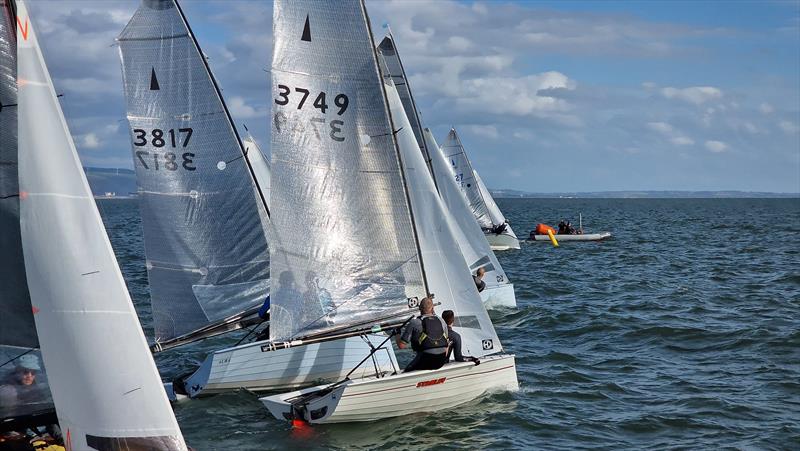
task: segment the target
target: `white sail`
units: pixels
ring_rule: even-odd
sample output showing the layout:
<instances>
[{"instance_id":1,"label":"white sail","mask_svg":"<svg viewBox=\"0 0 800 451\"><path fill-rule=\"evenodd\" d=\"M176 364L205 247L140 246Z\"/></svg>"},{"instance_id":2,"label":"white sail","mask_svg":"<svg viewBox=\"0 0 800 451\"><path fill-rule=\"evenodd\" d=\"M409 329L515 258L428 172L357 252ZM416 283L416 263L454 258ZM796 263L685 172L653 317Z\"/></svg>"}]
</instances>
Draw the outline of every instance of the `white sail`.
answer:
<instances>
[{"instance_id":1,"label":"white sail","mask_svg":"<svg viewBox=\"0 0 800 451\"><path fill-rule=\"evenodd\" d=\"M264 155L251 133L247 133L243 139L243 145L253 171L254 176L257 181L267 205L270 205L270 197L271 169L268 158Z\"/></svg>"},{"instance_id":2,"label":"white sail","mask_svg":"<svg viewBox=\"0 0 800 451\"><path fill-rule=\"evenodd\" d=\"M447 309L454 310L457 320L454 327L462 336L463 351L466 355L479 356L500 352L502 348L491 321L478 293L456 238L460 230L440 198L418 146L397 91L392 84L386 83L386 90L390 111L397 131L395 135L402 157L416 227L419 233L422 255L429 291L435 295L435 301L441 304L437 308L439 313Z\"/></svg>"},{"instance_id":3,"label":"white sail","mask_svg":"<svg viewBox=\"0 0 800 451\"><path fill-rule=\"evenodd\" d=\"M457 240L470 271L474 273L478 268L482 267L487 271L483 279L489 289L496 286L510 285L510 281L485 238L483 233L474 218L471 211L454 178L449 176L450 171L449 165L440 151L431 131L427 127L424 131L424 138L427 142L429 147L434 150L431 154L431 167L434 173L440 174L438 187L440 195L449 213L449 217L457 224L457 228L464 238Z\"/></svg>"},{"instance_id":4,"label":"white sail","mask_svg":"<svg viewBox=\"0 0 800 451\"><path fill-rule=\"evenodd\" d=\"M490 217L493 224L497 225L505 223L506 219L500 210L487 187L486 187L477 171L473 169L473 173L477 184L486 205Z\"/></svg>"},{"instance_id":5,"label":"white sail","mask_svg":"<svg viewBox=\"0 0 800 451\"><path fill-rule=\"evenodd\" d=\"M473 168L469 159L466 154L460 139L455 129L451 128L446 141L441 150L446 158L450 163L453 177L460 187L472 211L475 218L482 229L491 229L499 224L494 223L488 209L485 201L474 176Z\"/></svg>"},{"instance_id":6,"label":"white sail","mask_svg":"<svg viewBox=\"0 0 800 451\"><path fill-rule=\"evenodd\" d=\"M19 118L19 161L21 232L26 271L35 321L44 360L51 375L50 384L59 420L68 449L123 449L136 448L182 450L186 447L162 386L159 376L84 174L47 70L24 2L19 2L18 36Z\"/></svg>"}]
</instances>

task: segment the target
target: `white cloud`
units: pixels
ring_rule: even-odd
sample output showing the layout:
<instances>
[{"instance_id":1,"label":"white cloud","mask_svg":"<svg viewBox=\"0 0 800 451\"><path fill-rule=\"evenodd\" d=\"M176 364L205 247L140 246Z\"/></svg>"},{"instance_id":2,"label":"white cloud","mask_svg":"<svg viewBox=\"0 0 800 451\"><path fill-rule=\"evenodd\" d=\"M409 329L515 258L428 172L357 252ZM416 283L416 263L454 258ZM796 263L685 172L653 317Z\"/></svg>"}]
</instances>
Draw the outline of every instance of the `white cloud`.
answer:
<instances>
[{"instance_id":1,"label":"white cloud","mask_svg":"<svg viewBox=\"0 0 800 451\"><path fill-rule=\"evenodd\" d=\"M674 129L669 123L663 122L647 122L647 127L652 130L668 135L672 133Z\"/></svg>"},{"instance_id":2,"label":"white cloud","mask_svg":"<svg viewBox=\"0 0 800 451\"><path fill-rule=\"evenodd\" d=\"M759 109L762 113L767 114L774 112L774 107L771 105L767 103L762 103L759 105Z\"/></svg>"},{"instance_id":3,"label":"white cloud","mask_svg":"<svg viewBox=\"0 0 800 451\"><path fill-rule=\"evenodd\" d=\"M494 139L498 138L499 134L497 128L492 125L470 125L465 128L476 135L483 136L489 138Z\"/></svg>"},{"instance_id":4,"label":"white cloud","mask_svg":"<svg viewBox=\"0 0 800 451\"><path fill-rule=\"evenodd\" d=\"M99 137L94 133L89 133L84 135L83 135L81 139L82 145L81 147L87 149L95 149L100 147L101 143Z\"/></svg>"},{"instance_id":5,"label":"white cloud","mask_svg":"<svg viewBox=\"0 0 800 451\"><path fill-rule=\"evenodd\" d=\"M705 147L710 151L716 153L720 153L725 151L728 149L728 145L720 141L713 140L709 140L705 142Z\"/></svg>"},{"instance_id":6,"label":"white cloud","mask_svg":"<svg viewBox=\"0 0 800 451\"><path fill-rule=\"evenodd\" d=\"M261 111L247 104L243 98L238 96L233 96L226 102L231 112L231 114L241 119L249 119L259 117L266 117L267 113L265 111Z\"/></svg>"},{"instance_id":7,"label":"white cloud","mask_svg":"<svg viewBox=\"0 0 800 451\"><path fill-rule=\"evenodd\" d=\"M722 98L723 94L721 90L717 88L708 86L699 86L697 87L680 88L668 87L662 88L661 93L665 98L672 99L676 99L699 105L709 101Z\"/></svg>"},{"instance_id":8,"label":"white cloud","mask_svg":"<svg viewBox=\"0 0 800 451\"><path fill-rule=\"evenodd\" d=\"M670 140L673 144L683 146L692 145L696 142L690 138L685 136L678 136L676 137L675 137Z\"/></svg>"},{"instance_id":9,"label":"white cloud","mask_svg":"<svg viewBox=\"0 0 800 451\"><path fill-rule=\"evenodd\" d=\"M800 127L796 124L786 120L785 120L783 121L782 121L778 124L781 129L787 134L794 134L799 132L800 131Z\"/></svg>"}]
</instances>

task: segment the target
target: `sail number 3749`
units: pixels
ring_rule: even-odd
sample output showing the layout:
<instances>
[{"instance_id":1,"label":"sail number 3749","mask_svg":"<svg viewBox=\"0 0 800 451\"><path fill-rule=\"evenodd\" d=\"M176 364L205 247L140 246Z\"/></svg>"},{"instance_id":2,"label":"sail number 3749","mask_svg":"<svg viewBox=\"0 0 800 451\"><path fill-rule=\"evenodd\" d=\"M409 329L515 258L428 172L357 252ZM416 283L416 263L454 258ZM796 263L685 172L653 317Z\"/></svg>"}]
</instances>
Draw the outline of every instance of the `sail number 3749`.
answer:
<instances>
[{"instance_id":1,"label":"sail number 3749","mask_svg":"<svg viewBox=\"0 0 800 451\"><path fill-rule=\"evenodd\" d=\"M277 96L274 100L276 105L285 106L290 103L290 96L297 101L296 109L301 110L309 105L318 110L323 114L327 114L330 107L327 102L328 97L326 92L322 91L317 94L313 102L307 102L312 92L308 89L294 86L294 90L288 86L279 84ZM328 122L325 118L316 117L311 119L306 126L297 122L291 131L305 133L306 128L313 130L317 139L322 139L318 125L328 123L329 128L328 135L334 141L341 142L346 140L342 133L343 120L335 119ZM333 98L333 105L337 116L343 115L349 106L349 99L347 95L340 93ZM274 124L277 132L281 134L286 128L287 116L281 113L277 113L274 118Z\"/></svg>"}]
</instances>

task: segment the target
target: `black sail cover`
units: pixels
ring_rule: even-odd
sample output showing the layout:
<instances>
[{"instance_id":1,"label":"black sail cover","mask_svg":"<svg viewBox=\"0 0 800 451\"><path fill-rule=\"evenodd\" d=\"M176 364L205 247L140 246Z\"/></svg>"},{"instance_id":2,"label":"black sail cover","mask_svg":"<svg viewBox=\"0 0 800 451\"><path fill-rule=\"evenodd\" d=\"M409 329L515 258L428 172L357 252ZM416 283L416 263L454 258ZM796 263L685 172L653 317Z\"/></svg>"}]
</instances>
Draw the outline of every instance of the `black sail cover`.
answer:
<instances>
[{"instance_id":1,"label":"black sail cover","mask_svg":"<svg viewBox=\"0 0 800 451\"><path fill-rule=\"evenodd\" d=\"M269 268L264 209L258 198L235 131L221 99L217 94L211 75L183 17L173 0L144 0L118 38L134 162L138 184L156 341L169 339L192 331L216 321L260 305L268 294Z\"/></svg>"},{"instance_id":2,"label":"black sail cover","mask_svg":"<svg viewBox=\"0 0 800 451\"><path fill-rule=\"evenodd\" d=\"M13 0L0 0L2 7L0 14L0 324L0 409L0 420L22 416L52 409L52 402L41 356L34 322L23 257L20 229L18 164L17 87L16 17ZM29 382L31 370L34 374L33 383L23 383L23 377ZM21 26L24 34L25 28L24 22Z\"/></svg>"},{"instance_id":3,"label":"black sail cover","mask_svg":"<svg viewBox=\"0 0 800 451\"><path fill-rule=\"evenodd\" d=\"M275 231L270 243L272 287L271 340L283 340L307 336L409 312L410 298L425 296L421 264L398 155L377 64L375 49L363 4L357 0L330 2L277 0L274 7L273 35L271 143L272 165L270 216Z\"/></svg>"}]
</instances>

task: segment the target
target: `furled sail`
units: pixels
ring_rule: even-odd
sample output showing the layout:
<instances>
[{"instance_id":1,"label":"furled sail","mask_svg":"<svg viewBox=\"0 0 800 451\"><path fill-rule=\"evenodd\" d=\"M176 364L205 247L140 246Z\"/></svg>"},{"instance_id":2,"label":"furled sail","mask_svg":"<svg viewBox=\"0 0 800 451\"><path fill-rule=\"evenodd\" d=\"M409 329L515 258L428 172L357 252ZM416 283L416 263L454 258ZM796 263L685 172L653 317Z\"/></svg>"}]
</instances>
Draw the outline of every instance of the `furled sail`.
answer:
<instances>
[{"instance_id":1,"label":"furled sail","mask_svg":"<svg viewBox=\"0 0 800 451\"><path fill-rule=\"evenodd\" d=\"M457 240L470 271L474 274L482 266L486 271L484 281L488 287L510 284L506 274L496 257L475 219L455 179L450 176L450 167L442 153L438 151L438 146L430 130L426 128L423 132L429 147L436 150L431 154L431 167L436 174L440 174L438 187L440 196L449 213L449 216L457 226L456 229L462 234L463 238Z\"/></svg>"},{"instance_id":2,"label":"furled sail","mask_svg":"<svg viewBox=\"0 0 800 451\"><path fill-rule=\"evenodd\" d=\"M18 175L17 76L16 9L14 0L0 0L2 7L0 14L0 316L2 323L0 330L0 423L0 427L12 419L18 419L50 411L53 407L47 379L41 359L24 265L20 225L20 193Z\"/></svg>"},{"instance_id":3,"label":"furled sail","mask_svg":"<svg viewBox=\"0 0 800 451\"><path fill-rule=\"evenodd\" d=\"M388 102L396 130L396 139L401 152L415 224L419 233L420 245L429 291L435 294L435 301L439 303L438 312L448 309L455 311L457 321L454 327L462 336L464 352L469 355L481 356L502 351L502 346L474 283L456 238L460 230L440 198L415 139L396 89L389 82L386 86Z\"/></svg>"},{"instance_id":4,"label":"furled sail","mask_svg":"<svg viewBox=\"0 0 800 451\"><path fill-rule=\"evenodd\" d=\"M186 446L163 389L161 381L87 182L37 41L37 37L24 3L19 0L18 57L20 229L25 268L35 322L43 357L51 376L50 386L67 449L133 449L185 450Z\"/></svg>"},{"instance_id":5,"label":"furled sail","mask_svg":"<svg viewBox=\"0 0 800 451\"><path fill-rule=\"evenodd\" d=\"M483 233L473 217L472 211L467 204L459 186L452 177L450 166L443 157L435 140L429 129L423 128L418 110L414 101L409 81L404 69L392 35L386 36L378 47L394 86L401 100L405 114L411 125L423 156L429 167L434 183L445 206L449 218L458 225L453 230L470 271L474 273L479 267L487 270L484 279L488 287L509 284L507 276L497 260Z\"/></svg>"},{"instance_id":6,"label":"furled sail","mask_svg":"<svg viewBox=\"0 0 800 451\"><path fill-rule=\"evenodd\" d=\"M441 148L441 150L451 165L451 169L456 182L459 184L463 193L466 198L474 216L480 225L482 229L491 229L503 223L493 223L492 218L474 175L473 169L456 130L452 127L445 143Z\"/></svg>"},{"instance_id":7,"label":"furled sail","mask_svg":"<svg viewBox=\"0 0 800 451\"><path fill-rule=\"evenodd\" d=\"M157 342L179 336L258 307L265 300L269 285L268 249L265 233L266 210L256 189L236 131L204 58L177 4L172 0L144 0L118 38L121 57L128 118L131 130L133 159L137 176L148 273Z\"/></svg>"},{"instance_id":8,"label":"furled sail","mask_svg":"<svg viewBox=\"0 0 800 451\"><path fill-rule=\"evenodd\" d=\"M273 175L271 189L273 237L270 243L272 285L270 338L275 341L320 334L349 325L367 324L392 315L412 313L413 299L426 295L419 253L402 172L377 65L376 51L362 4L356 0L314 3L278 0L274 5L272 83L273 100L271 146Z\"/></svg>"}]
</instances>

